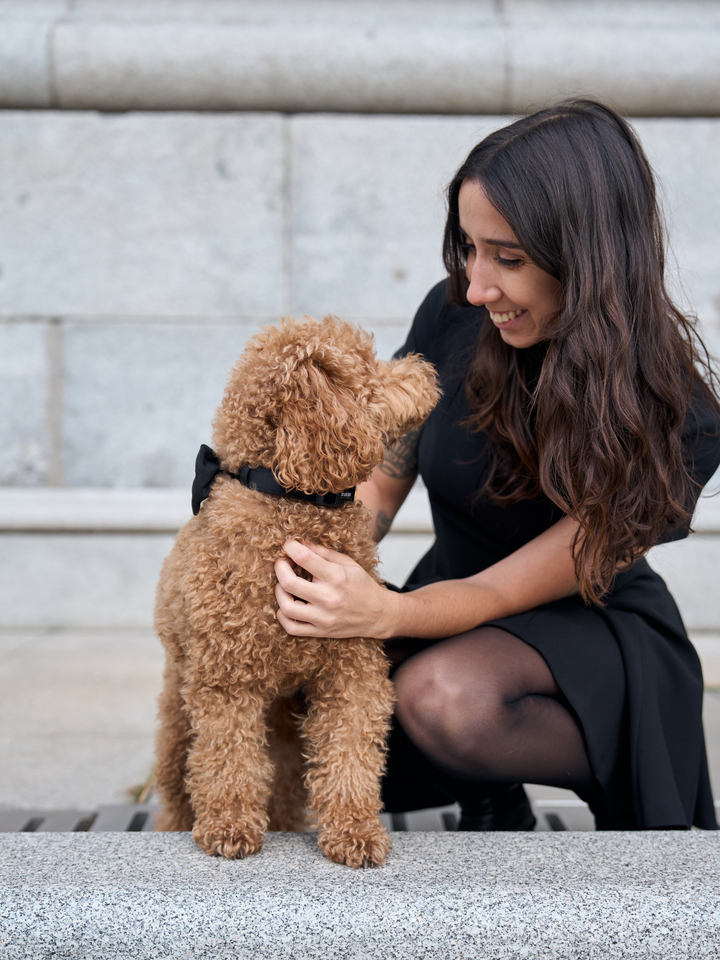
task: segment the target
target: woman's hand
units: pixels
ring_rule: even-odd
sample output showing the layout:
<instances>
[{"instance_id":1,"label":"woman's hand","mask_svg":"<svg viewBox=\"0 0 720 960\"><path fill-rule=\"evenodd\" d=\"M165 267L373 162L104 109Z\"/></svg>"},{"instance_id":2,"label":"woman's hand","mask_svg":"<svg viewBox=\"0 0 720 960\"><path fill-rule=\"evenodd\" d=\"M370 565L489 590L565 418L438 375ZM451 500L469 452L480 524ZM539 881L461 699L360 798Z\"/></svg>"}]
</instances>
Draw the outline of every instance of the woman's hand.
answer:
<instances>
[{"instance_id":1,"label":"woman's hand","mask_svg":"<svg viewBox=\"0 0 720 960\"><path fill-rule=\"evenodd\" d=\"M291 540L284 547L287 558L276 561L278 620L290 635L337 638L364 637L383 639L399 636L423 639L438 639L462 633L490 620L511 616L572 594L577 590L572 549L578 521L565 517L508 556L477 574L464 579L435 582L403 594L395 593L378 584L355 562L343 554L321 547L311 547ZM296 576L290 560L312 575L312 582Z\"/></svg>"},{"instance_id":2,"label":"woman's hand","mask_svg":"<svg viewBox=\"0 0 720 960\"><path fill-rule=\"evenodd\" d=\"M288 559L276 560L275 569L278 581L275 592L278 604L278 620L287 633L296 636L339 638L363 637L385 639L393 635L394 611L397 595L375 582L361 566L344 554L319 546L309 546L296 541L289 541L283 546ZM312 581L296 576L291 561L312 575Z\"/></svg>"}]
</instances>

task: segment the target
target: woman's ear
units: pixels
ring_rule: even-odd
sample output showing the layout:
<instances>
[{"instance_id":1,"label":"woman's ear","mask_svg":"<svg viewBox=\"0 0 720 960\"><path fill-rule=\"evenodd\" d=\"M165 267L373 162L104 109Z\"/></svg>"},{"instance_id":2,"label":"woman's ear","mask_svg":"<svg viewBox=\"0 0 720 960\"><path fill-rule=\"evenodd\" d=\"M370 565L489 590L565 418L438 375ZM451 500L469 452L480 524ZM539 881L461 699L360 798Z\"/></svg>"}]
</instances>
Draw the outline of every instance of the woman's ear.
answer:
<instances>
[{"instance_id":1,"label":"woman's ear","mask_svg":"<svg viewBox=\"0 0 720 960\"><path fill-rule=\"evenodd\" d=\"M406 433L424 422L439 400L440 392L434 367L418 354L409 354L402 358L379 364L377 374L378 388L372 404L380 415L380 424L386 435L385 446L390 446Z\"/></svg>"}]
</instances>

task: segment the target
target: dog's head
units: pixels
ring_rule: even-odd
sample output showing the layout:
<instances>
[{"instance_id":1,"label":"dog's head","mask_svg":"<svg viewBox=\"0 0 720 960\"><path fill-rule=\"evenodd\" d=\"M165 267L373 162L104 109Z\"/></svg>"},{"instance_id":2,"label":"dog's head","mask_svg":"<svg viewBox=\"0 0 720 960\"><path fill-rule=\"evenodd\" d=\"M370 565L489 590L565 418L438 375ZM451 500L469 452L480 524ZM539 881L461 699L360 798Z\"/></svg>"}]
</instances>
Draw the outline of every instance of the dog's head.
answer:
<instances>
[{"instance_id":1,"label":"dog's head","mask_svg":"<svg viewBox=\"0 0 720 960\"><path fill-rule=\"evenodd\" d=\"M384 449L427 418L439 396L434 368L415 354L388 363L375 359L373 336L357 327L330 316L319 322L307 317L302 320L286 319L279 326L263 328L249 343L232 370L222 403L214 420L213 447L225 469L236 473L244 464L269 467L282 485L311 493L340 491L368 479L374 466L383 460Z\"/></svg>"}]
</instances>

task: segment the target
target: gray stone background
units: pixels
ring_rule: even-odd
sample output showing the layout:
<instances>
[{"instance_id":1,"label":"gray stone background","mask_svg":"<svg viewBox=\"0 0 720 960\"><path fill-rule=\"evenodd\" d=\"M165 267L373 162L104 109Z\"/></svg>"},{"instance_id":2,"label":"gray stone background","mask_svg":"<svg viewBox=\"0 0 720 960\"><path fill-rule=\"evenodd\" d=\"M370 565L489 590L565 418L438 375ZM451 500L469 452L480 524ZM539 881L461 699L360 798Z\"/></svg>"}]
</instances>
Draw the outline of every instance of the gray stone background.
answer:
<instances>
[{"instance_id":1,"label":"gray stone background","mask_svg":"<svg viewBox=\"0 0 720 960\"><path fill-rule=\"evenodd\" d=\"M444 185L473 143L510 118L373 116L8 111L0 114L0 327L3 387L0 477L5 484L118 487L187 487L199 443L208 438L209 423L229 367L250 334L285 313L321 315L329 311L358 321L375 333L381 354L388 355L402 343L409 320L429 288L443 276L440 254ZM706 333L716 333L719 320L720 124L716 119L635 119L635 123L661 180L677 264L672 278L701 316Z\"/></svg>"},{"instance_id":2,"label":"gray stone background","mask_svg":"<svg viewBox=\"0 0 720 960\"><path fill-rule=\"evenodd\" d=\"M189 514L189 489L197 446L206 441L229 367L253 331L287 313L336 313L372 329L383 357L398 347L425 292L443 276L440 252L445 183L474 142L515 115L573 93L603 96L631 116L658 174L671 240L670 281L682 304L696 312L710 346L720 346L720 8L716 0L89 0L0 0L0 680L19 697L5 701L9 727L2 753L12 768L12 802L39 802L34 771L46 764L49 783L57 784L71 742L77 748L76 779L96 773L102 797L118 797L116 769L132 754L139 775L146 764L160 657L149 629L155 580L175 532ZM720 500L706 500L690 540L661 548L650 558L672 585L703 660L707 683L720 686ZM382 547L385 575L400 582L433 538L424 493L417 488ZM71 733L53 742L51 714ZM54 684L66 691L52 708L47 692ZM101 777L96 758L112 738ZM132 679L103 687L109 672Z\"/></svg>"}]
</instances>

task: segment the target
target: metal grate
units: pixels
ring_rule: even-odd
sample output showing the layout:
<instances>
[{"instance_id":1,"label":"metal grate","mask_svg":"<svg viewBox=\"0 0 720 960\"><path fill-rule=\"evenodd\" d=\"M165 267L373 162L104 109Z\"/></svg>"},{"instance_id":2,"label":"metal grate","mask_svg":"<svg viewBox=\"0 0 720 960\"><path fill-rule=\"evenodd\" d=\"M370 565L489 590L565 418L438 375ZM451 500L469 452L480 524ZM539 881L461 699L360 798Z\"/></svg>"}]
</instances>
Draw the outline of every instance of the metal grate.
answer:
<instances>
[{"instance_id":1,"label":"metal grate","mask_svg":"<svg viewBox=\"0 0 720 960\"><path fill-rule=\"evenodd\" d=\"M147 805L125 804L103 806L94 811L72 809L66 810L0 810L0 832L147 832L153 829L154 815L158 807Z\"/></svg>"}]
</instances>

